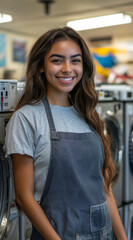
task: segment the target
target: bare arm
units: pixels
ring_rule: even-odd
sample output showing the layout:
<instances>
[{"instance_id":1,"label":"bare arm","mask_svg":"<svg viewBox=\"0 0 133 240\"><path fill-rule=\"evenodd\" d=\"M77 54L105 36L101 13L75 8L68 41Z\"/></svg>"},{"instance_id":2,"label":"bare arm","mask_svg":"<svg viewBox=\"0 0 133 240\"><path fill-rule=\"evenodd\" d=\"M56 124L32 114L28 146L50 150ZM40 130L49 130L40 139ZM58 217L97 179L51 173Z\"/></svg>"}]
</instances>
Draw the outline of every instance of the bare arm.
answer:
<instances>
[{"instance_id":1,"label":"bare arm","mask_svg":"<svg viewBox=\"0 0 133 240\"><path fill-rule=\"evenodd\" d=\"M19 207L23 210L34 226L46 240L61 240L51 225L43 211L40 206L34 198L33 193L34 184L32 183L34 182L33 175L33 160L30 156L17 154L12 155L14 180L16 197L16 201Z\"/></svg>"},{"instance_id":2,"label":"bare arm","mask_svg":"<svg viewBox=\"0 0 133 240\"><path fill-rule=\"evenodd\" d=\"M127 239L123 225L121 220L120 217L117 206L115 199L112 192L112 191L111 187L110 190L108 194L106 194L107 201L110 214L112 225L115 236L117 240L127 240Z\"/></svg>"}]
</instances>

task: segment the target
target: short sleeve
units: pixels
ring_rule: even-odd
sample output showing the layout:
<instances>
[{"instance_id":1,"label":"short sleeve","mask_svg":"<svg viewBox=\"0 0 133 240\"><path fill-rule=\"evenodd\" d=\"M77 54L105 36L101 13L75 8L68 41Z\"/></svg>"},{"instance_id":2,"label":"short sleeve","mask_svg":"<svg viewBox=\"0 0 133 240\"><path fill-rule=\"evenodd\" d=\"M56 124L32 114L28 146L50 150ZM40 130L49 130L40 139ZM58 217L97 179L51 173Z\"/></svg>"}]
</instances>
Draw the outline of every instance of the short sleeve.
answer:
<instances>
[{"instance_id":1,"label":"short sleeve","mask_svg":"<svg viewBox=\"0 0 133 240\"><path fill-rule=\"evenodd\" d=\"M34 140L35 142L35 129L33 125L33 122L26 116L22 113L18 111L14 113L9 122L7 125L6 130L5 143L3 148L5 152L5 156L7 157L15 153L22 154L30 155L28 156L34 157L35 147Z\"/></svg>"}]
</instances>

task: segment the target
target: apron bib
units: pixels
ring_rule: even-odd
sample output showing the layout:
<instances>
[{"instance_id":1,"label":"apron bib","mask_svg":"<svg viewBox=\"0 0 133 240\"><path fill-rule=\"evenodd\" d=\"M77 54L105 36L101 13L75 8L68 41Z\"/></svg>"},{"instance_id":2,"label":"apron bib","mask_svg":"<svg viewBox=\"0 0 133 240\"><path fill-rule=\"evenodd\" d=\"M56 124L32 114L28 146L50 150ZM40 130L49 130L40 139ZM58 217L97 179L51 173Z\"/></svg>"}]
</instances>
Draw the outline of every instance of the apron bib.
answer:
<instances>
[{"instance_id":1,"label":"apron bib","mask_svg":"<svg viewBox=\"0 0 133 240\"><path fill-rule=\"evenodd\" d=\"M104 154L102 142L99 136L90 125L92 132L86 133L56 132L54 123L50 107L47 98L45 98L44 103L50 129L51 149L50 164L47 178L40 204L49 221L62 240L112 240L113 238L111 222L105 195L102 174L102 167L104 158ZM33 228L31 240L44 240L44 239L37 230Z\"/></svg>"}]
</instances>

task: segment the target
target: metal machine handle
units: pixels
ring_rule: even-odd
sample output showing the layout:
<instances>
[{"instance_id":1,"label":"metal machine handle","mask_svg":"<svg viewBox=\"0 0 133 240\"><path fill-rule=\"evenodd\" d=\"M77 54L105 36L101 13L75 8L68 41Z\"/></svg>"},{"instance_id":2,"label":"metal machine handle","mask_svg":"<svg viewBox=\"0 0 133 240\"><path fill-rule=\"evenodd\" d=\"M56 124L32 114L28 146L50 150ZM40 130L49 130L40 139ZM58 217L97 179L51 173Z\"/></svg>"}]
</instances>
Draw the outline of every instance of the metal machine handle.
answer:
<instances>
[{"instance_id":1,"label":"metal machine handle","mask_svg":"<svg viewBox=\"0 0 133 240\"><path fill-rule=\"evenodd\" d=\"M25 217L23 213L19 213L19 240L25 240Z\"/></svg>"}]
</instances>

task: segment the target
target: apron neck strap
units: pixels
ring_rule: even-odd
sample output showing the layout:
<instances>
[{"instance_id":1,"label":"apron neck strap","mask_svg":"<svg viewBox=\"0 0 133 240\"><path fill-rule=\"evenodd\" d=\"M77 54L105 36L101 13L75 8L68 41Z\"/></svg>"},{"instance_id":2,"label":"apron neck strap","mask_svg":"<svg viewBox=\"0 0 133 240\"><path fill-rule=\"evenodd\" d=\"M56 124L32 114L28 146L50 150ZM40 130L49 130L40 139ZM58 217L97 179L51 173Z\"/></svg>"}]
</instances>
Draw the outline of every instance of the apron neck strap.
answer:
<instances>
[{"instance_id":1,"label":"apron neck strap","mask_svg":"<svg viewBox=\"0 0 133 240\"><path fill-rule=\"evenodd\" d=\"M45 108L48 121L50 129L50 133L52 130L52 132L56 132L55 124L54 123L53 118L50 107L47 97L46 96L43 102Z\"/></svg>"}]
</instances>

